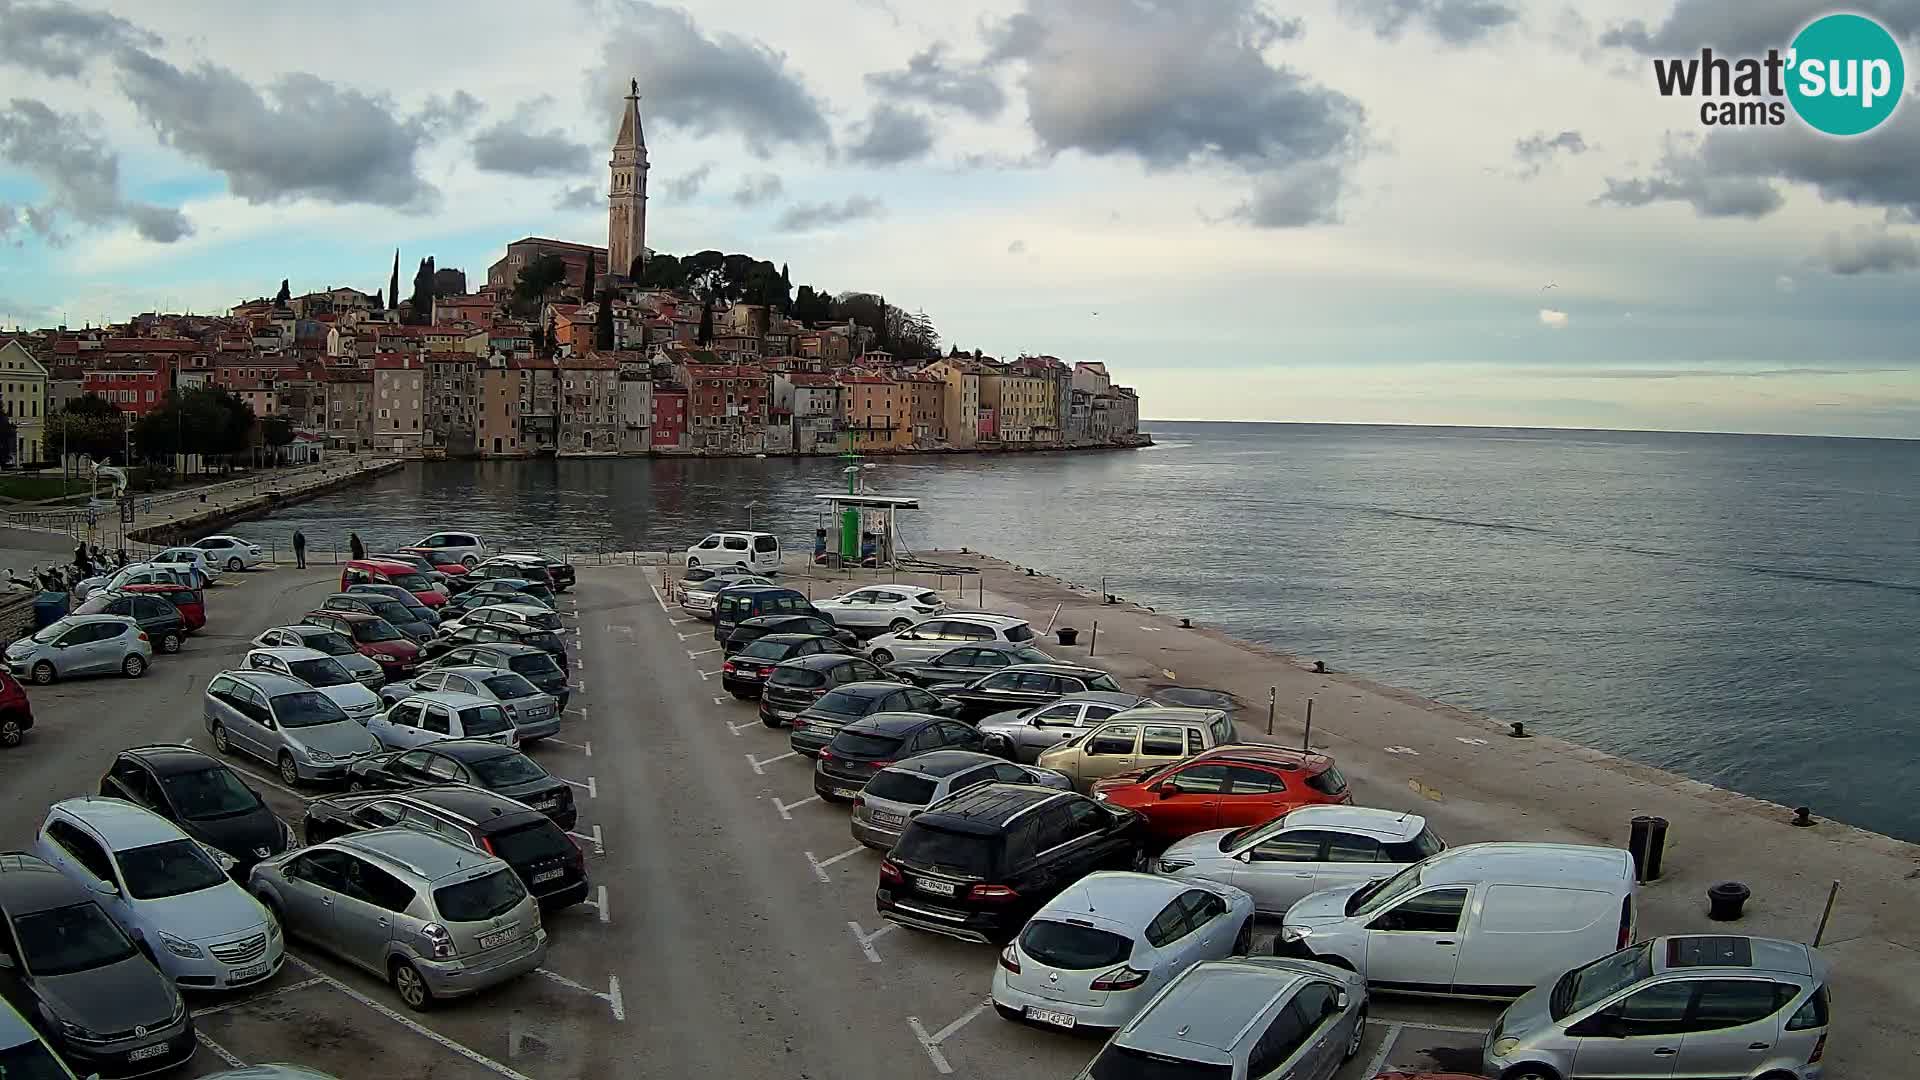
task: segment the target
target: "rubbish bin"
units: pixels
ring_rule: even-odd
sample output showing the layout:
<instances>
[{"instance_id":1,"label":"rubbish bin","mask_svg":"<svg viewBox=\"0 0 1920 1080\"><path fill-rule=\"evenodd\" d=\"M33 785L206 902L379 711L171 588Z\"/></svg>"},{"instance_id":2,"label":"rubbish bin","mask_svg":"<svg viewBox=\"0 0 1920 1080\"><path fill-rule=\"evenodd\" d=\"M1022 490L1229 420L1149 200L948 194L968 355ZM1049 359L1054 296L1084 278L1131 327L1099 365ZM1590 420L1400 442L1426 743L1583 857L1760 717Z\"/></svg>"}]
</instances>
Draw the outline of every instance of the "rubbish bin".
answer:
<instances>
[{"instance_id":1,"label":"rubbish bin","mask_svg":"<svg viewBox=\"0 0 1920 1080\"><path fill-rule=\"evenodd\" d=\"M1073 646L1077 639L1077 628L1062 627L1055 630L1058 642L1062 646Z\"/></svg>"},{"instance_id":2,"label":"rubbish bin","mask_svg":"<svg viewBox=\"0 0 1920 1080\"><path fill-rule=\"evenodd\" d=\"M63 592L43 591L36 596L33 606L33 611L36 630L45 628L68 614L69 608L69 595Z\"/></svg>"},{"instance_id":3,"label":"rubbish bin","mask_svg":"<svg viewBox=\"0 0 1920 1080\"><path fill-rule=\"evenodd\" d=\"M1666 836L1669 823L1665 818L1644 815L1631 818L1629 849L1634 861L1637 881L1643 883L1655 881L1660 877Z\"/></svg>"},{"instance_id":4,"label":"rubbish bin","mask_svg":"<svg viewBox=\"0 0 1920 1080\"><path fill-rule=\"evenodd\" d=\"M1708 890L1709 908L1709 918L1716 921L1735 921L1741 917L1744 904L1750 897L1752 891L1742 882L1724 882L1713 886Z\"/></svg>"}]
</instances>

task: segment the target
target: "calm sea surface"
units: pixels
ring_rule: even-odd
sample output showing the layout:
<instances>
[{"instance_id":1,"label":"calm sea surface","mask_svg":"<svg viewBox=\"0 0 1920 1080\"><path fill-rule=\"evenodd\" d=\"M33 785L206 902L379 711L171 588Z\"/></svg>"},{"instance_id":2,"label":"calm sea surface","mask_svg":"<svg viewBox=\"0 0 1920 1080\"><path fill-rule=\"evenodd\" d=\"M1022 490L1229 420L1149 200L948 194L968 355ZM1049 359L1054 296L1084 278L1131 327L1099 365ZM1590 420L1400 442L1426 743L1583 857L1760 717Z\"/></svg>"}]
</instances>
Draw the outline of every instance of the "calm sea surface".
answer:
<instances>
[{"instance_id":1,"label":"calm sea surface","mask_svg":"<svg viewBox=\"0 0 1920 1080\"><path fill-rule=\"evenodd\" d=\"M907 459L868 470L869 490L920 496L926 509L900 517L908 547L974 547L1109 590L1335 666L1714 783L1920 841L1920 553L1920 443L1707 435L1296 425L1154 423L1155 449L1092 454ZM579 549L679 549L717 525L745 525L744 503L791 547L806 548L820 519L810 495L844 487L836 460L429 463L237 530L283 544L296 523L320 546L355 528L373 545L411 541L440 523Z\"/></svg>"}]
</instances>

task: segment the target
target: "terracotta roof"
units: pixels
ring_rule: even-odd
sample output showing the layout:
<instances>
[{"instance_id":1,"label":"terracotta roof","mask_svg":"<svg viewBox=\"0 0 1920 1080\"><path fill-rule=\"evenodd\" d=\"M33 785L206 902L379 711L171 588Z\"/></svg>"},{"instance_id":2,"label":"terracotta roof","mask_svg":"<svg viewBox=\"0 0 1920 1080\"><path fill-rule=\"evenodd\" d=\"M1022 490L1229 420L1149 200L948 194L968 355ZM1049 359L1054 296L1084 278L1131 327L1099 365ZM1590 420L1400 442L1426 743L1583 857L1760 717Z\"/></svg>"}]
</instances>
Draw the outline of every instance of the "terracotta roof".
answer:
<instances>
[{"instance_id":1,"label":"terracotta roof","mask_svg":"<svg viewBox=\"0 0 1920 1080\"><path fill-rule=\"evenodd\" d=\"M687 372L690 378L710 380L765 379L766 373L755 366L714 364L690 366Z\"/></svg>"},{"instance_id":2,"label":"terracotta roof","mask_svg":"<svg viewBox=\"0 0 1920 1080\"><path fill-rule=\"evenodd\" d=\"M449 351L432 351L425 354L425 362L429 364L471 364L476 362L481 358L471 353Z\"/></svg>"},{"instance_id":3,"label":"terracotta roof","mask_svg":"<svg viewBox=\"0 0 1920 1080\"><path fill-rule=\"evenodd\" d=\"M373 359L372 367L376 370L399 370L418 369L423 367L416 358L407 355L387 354L378 354Z\"/></svg>"},{"instance_id":4,"label":"terracotta roof","mask_svg":"<svg viewBox=\"0 0 1920 1080\"><path fill-rule=\"evenodd\" d=\"M101 352L112 352L152 354L163 353L191 353L202 348L198 342L180 339L140 338L112 338L101 342Z\"/></svg>"}]
</instances>

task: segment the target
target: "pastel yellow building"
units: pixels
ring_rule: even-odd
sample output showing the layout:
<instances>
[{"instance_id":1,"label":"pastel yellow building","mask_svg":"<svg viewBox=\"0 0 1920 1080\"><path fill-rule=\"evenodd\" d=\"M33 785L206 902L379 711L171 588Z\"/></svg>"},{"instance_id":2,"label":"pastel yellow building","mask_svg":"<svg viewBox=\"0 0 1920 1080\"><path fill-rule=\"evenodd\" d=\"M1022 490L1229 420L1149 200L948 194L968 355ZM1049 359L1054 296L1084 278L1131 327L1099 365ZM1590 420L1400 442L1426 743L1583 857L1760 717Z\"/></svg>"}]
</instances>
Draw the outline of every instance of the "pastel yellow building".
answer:
<instances>
[{"instance_id":1,"label":"pastel yellow building","mask_svg":"<svg viewBox=\"0 0 1920 1080\"><path fill-rule=\"evenodd\" d=\"M44 442L48 371L18 339L9 339L0 348L0 408L12 422L15 432L11 458L13 465L45 461Z\"/></svg>"}]
</instances>

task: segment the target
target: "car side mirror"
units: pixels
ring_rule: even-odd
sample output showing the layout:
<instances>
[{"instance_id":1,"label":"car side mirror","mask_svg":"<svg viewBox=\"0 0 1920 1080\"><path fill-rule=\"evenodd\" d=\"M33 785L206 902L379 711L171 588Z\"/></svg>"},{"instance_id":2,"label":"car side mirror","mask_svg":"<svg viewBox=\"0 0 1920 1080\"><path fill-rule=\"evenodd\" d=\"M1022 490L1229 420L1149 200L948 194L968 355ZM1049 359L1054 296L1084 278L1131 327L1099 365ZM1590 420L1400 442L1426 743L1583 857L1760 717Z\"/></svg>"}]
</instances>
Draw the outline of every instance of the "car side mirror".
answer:
<instances>
[{"instance_id":1,"label":"car side mirror","mask_svg":"<svg viewBox=\"0 0 1920 1080\"><path fill-rule=\"evenodd\" d=\"M88 884L89 890L102 897L116 897L120 894L120 890L114 883L96 879Z\"/></svg>"},{"instance_id":2,"label":"car side mirror","mask_svg":"<svg viewBox=\"0 0 1920 1080\"><path fill-rule=\"evenodd\" d=\"M1168 799L1180 793L1172 784L1165 783L1156 786L1154 790L1158 793L1159 798L1163 800Z\"/></svg>"}]
</instances>

